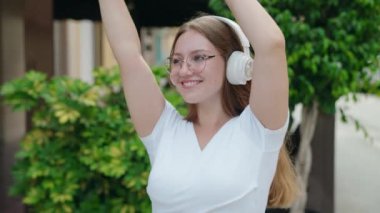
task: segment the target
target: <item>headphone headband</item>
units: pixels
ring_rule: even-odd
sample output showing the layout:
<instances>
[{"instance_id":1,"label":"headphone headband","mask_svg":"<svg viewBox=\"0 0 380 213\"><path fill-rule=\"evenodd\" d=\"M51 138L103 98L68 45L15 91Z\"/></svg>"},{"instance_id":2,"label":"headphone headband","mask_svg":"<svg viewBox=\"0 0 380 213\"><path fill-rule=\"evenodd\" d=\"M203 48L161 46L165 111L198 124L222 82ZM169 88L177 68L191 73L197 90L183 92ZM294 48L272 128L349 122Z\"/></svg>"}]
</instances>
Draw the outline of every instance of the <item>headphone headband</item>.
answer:
<instances>
[{"instance_id":1,"label":"headphone headband","mask_svg":"<svg viewBox=\"0 0 380 213\"><path fill-rule=\"evenodd\" d=\"M244 51L245 54L249 55L250 51L249 50L250 44L248 39L244 33L241 28L236 22L224 17L218 16L211 16L209 17L213 17L229 25L235 32L238 36L241 44L242 44Z\"/></svg>"}]
</instances>

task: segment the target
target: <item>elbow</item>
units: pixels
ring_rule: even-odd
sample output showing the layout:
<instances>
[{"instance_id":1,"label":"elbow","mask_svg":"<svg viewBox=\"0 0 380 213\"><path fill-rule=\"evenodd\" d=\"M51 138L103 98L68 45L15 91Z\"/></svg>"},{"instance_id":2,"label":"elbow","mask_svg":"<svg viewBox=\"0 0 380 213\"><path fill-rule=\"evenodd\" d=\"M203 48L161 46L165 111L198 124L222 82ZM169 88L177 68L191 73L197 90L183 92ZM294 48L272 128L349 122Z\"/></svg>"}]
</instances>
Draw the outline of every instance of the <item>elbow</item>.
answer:
<instances>
[{"instance_id":1,"label":"elbow","mask_svg":"<svg viewBox=\"0 0 380 213\"><path fill-rule=\"evenodd\" d=\"M285 37L281 31L280 31L276 33L272 36L271 35L270 44L270 48L273 49L284 49L286 48L286 44Z\"/></svg>"},{"instance_id":2,"label":"elbow","mask_svg":"<svg viewBox=\"0 0 380 213\"><path fill-rule=\"evenodd\" d=\"M129 42L119 42L117 46L112 47L112 50L117 61L119 62L126 59L134 59L141 56L142 54L141 47L133 43Z\"/></svg>"},{"instance_id":3,"label":"elbow","mask_svg":"<svg viewBox=\"0 0 380 213\"><path fill-rule=\"evenodd\" d=\"M261 54L266 55L280 52L284 52L286 48L286 43L285 38L281 31L278 33L274 33L270 35L270 34L265 35L265 41L264 39L262 40L266 42L262 42L260 46L256 46L255 51L256 55L260 55Z\"/></svg>"}]
</instances>

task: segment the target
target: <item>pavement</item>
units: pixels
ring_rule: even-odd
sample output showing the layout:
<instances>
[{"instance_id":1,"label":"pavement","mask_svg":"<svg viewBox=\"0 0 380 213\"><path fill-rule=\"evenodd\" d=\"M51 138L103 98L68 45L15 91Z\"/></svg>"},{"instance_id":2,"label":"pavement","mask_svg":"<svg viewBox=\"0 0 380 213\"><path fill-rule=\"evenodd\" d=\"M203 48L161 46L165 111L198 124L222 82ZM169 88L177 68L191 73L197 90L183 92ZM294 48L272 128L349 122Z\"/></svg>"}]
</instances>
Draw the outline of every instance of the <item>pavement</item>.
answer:
<instances>
[{"instance_id":1,"label":"pavement","mask_svg":"<svg viewBox=\"0 0 380 213\"><path fill-rule=\"evenodd\" d=\"M369 137L366 138L362 132L356 130L354 122L344 123L340 121L339 116L336 116L335 145L335 213L380 213L380 97L359 95L359 101L355 103L351 101L346 102L343 98L337 102L337 107L344 107L348 115L358 120L368 131Z\"/></svg>"}]
</instances>

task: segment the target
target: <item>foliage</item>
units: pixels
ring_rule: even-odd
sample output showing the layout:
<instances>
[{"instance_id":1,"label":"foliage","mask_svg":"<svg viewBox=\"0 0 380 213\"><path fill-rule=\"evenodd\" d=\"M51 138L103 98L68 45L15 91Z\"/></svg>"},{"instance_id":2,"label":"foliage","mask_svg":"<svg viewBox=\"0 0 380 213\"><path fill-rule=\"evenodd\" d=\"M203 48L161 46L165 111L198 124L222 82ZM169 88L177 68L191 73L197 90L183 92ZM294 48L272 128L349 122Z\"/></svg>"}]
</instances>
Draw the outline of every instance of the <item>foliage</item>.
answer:
<instances>
[{"instance_id":1,"label":"foliage","mask_svg":"<svg viewBox=\"0 0 380 213\"><path fill-rule=\"evenodd\" d=\"M302 1L288 0L261 0L260 2L274 18L282 30L286 38L290 81L290 104L292 109L299 102L309 107L315 99L318 102L321 110L326 113L334 113L336 100L351 93L364 92L380 95L380 82L373 80L374 73L380 69L380 41L380 0L354 0L350 1L340 0L319 1L315 0ZM210 6L217 14L232 18L232 15L222 0L210 0ZM357 96L353 95L354 101Z\"/></svg>"},{"instance_id":2,"label":"foliage","mask_svg":"<svg viewBox=\"0 0 380 213\"><path fill-rule=\"evenodd\" d=\"M121 86L118 67L110 70L99 68L94 71L95 81L93 85L66 77L56 77L50 80L42 73L34 71L29 72L21 78L9 82L2 86L1 93L5 102L15 110L22 111L33 111L32 122L32 128L21 141L21 148L16 157L17 161L13 169L14 184L11 189L11 194L21 196L32 212L150 212L150 202L145 190L149 171L149 159L141 142L135 132L128 113ZM167 99L184 113L186 109L181 98L167 86L162 86ZM158 81L165 85L163 81L166 71L158 67L153 69Z\"/></svg>"}]
</instances>

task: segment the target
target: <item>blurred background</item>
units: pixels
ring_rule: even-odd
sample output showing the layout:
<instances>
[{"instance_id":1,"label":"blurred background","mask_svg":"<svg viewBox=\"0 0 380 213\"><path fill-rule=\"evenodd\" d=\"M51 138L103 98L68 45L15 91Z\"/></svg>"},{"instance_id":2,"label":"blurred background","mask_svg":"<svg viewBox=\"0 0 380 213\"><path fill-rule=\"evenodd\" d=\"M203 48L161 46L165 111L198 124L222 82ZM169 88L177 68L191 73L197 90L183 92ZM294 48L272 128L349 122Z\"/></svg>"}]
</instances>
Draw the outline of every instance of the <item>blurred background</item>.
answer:
<instances>
[{"instance_id":1,"label":"blurred background","mask_svg":"<svg viewBox=\"0 0 380 213\"><path fill-rule=\"evenodd\" d=\"M291 99L292 121L291 131L294 144L293 155L296 162L299 147L304 143L299 125L307 121L313 123L310 145L310 176L308 175L308 199L305 212L335 213L375 213L380 212L380 121L380 1L334 1L330 0L297 2L293 1L262 0L263 4L280 25L287 39ZM102 26L97 0L0 0L0 85L24 76L28 70L38 70L50 78L56 76L68 76L82 81L92 86L96 81L93 70L99 67L114 69L117 64L113 56L104 32ZM7 94L3 92L1 99L0 118L0 212L11 213L54 209L58 212L85 212L92 208L77 207L77 203L84 198L77 194L77 188L71 192L69 198L55 199L49 190L36 192L34 187L42 175L24 175L32 178L16 182L17 177L25 177L21 174L11 172L25 135L34 129L33 114L36 110L25 112L14 112L4 101ZM190 0L181 2L172 0L131 0L126 2L138 29L142 43L143 56L152 67L162 65L169 53L172 42L179 25L194 16L198 11L230 17L222 1L214 0ZM116 198L108 205L121 206L111 211L121 212L145 212L147 208L139 208L130 200L119 199L115 205ZM15 196L9 196L11 186L18 183L24 184ZM129 171L124 169L121 175L109 175L107 181L117 180ZM319 113L314 116L304 109L314 109ZM110 211L105 203L105 208L90 211ZM44 199L55 201L44 205ZM127 187L132 185L126 177ZM58 189L57 194L67 195ZM144 187L138 189L143 191Z\"/></svg>"}]
</instances>

